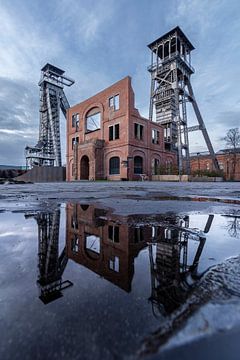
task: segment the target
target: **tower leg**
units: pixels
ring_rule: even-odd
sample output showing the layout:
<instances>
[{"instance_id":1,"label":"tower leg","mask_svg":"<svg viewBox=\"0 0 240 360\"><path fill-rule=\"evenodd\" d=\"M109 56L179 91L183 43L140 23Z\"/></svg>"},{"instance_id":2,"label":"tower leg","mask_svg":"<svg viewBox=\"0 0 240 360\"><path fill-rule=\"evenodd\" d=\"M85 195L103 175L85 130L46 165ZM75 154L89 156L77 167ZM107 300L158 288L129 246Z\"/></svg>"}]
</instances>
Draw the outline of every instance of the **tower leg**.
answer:
<instances>
[{"instance_id":1,"label":"tower leg","mask_svg":"<svg viewBox=\"0 0 240 360\"><path fill-rule=\"evenodd\" d=\"M194 95L192 87L190 81L188 81L187 84L188 89L192 104L193 108L195 113L201 130L211 157L215 170L220 172L220 170L218 162L216 158L215 153L213 148L207 131L202 117L196 101Z\"/></svg>"}]
</instances>

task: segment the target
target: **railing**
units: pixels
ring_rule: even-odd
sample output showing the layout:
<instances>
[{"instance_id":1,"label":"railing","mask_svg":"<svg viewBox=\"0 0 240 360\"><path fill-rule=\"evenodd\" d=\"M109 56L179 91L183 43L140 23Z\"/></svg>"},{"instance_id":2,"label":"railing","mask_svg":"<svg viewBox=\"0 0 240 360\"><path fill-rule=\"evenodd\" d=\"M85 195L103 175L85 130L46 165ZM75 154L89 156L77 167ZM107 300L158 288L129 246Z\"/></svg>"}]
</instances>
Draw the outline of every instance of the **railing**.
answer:
<instances>
[{"instance_id":1,"label":"railing","mask_svg":"<svg viewBox=\"0 0 240 360\"><path fill-rule=\"evenodd\" d=\"M158 67L162 67L170 61L168 60L174 60L172 59L180 58L189 68L194 74L195 70L194 68L186 58L181 54L177 51L178 52L171 53L171 56L166 58L162 60L159 57ZM157 68L157 62L156 62L151 65L147 67L148 71L155 71Z\"/></svg>"}]
</instances>

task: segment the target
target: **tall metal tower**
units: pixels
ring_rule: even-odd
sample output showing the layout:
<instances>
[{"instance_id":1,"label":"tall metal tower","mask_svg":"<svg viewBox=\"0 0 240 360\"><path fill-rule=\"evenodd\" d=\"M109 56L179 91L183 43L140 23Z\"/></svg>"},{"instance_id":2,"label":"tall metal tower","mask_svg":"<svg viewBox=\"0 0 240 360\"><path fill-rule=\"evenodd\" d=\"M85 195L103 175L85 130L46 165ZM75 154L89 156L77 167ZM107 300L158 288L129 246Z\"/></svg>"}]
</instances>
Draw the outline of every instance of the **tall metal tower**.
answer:
<instances>
[{"instance_id":1,"label":"tall metal tower","mask_svg":"<svg viewBox=\"0 0 240 360\"><path fill-rule=\"evenodd\" d=\"M197 130L201 130L212 159L215 170L220 171L219 166L209 137L196 101L194 95L190 80L191 75L195 72L191 64L191 51L195 49L191 43L178 26L173 29L150 44L148 46L151 51L151 64L148 69L151 74L151 85L149 119L153 121L153 113L155 107L156 121L164 127L165 150L178 151L178 158L179 174L190 174L190 168L189 145L188 132ZM198 123L198 125L187 128L187 101L192 104Z\"/></svg>"},{"instance_id":2,"label":"tall metal tower","mask_svg":"<svg viewBox=\"0 0 240 360\"><path fill-rule=\"evenodd\" d=\"M48 63L41 69L41 78L38 85L40 86L40 113L39 136L39 141L34 147L28 146L25 148L26 164L27 168L31 168L34 166L62 166L61 153L60 130L60 108L66 119L66 111L70 106L63 90L64 85L69 86L73 85L74 81L64 75L64 71Z\"/></svg>"}]
</instances>

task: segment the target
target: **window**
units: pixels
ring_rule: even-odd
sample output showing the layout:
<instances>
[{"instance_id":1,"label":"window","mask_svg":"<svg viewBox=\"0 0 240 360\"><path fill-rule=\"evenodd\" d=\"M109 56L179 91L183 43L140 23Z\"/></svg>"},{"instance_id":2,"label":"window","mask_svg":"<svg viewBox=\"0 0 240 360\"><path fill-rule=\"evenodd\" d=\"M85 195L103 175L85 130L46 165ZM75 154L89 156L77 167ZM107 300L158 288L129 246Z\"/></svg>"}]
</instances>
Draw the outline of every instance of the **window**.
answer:
<instances>
[{"instance_id":1,"label":"window","mask_svg":"<svg viewBox=\"0 0 240 360\"><path fill-rule=\"evenodd\" d=\"M101 114L98 108L92 108L88 113L86 117L86 132L89 132L97 130L101 128Z\"/></svg>"},{"instance_id":2,"label":"window","mask_svg":"<svg viewBox=\"0 0 240 360\"><path fill-rule=\"evenodd\" d=\"M109 107L114 109L114 111L119 110L119 95L115 95L115 96L109 98Z\"/></svg>"},{"instance_id":3,"label":"window","mask_svg":"<svg viewBox=\"0 0 240 360\"><path fill-rule=\"evenodd\" d=\"M79 114L77 113L75 114L73 114L72 117L72 127L75 127L77 130L79 127Z\"/></svg>"},{"instance_id":4,"label":"window","mask_svg":"<svg viewBox=\"0 0 240 360\"><path fill-rule=\"evenodd\" d=\"M113 256L115 257L111 257L109 261L109 266L110 270L112 270L116 272L119 272L119 257Z\"/></svg>"},{"instance_id":5,"label":"window","mask_svg":"<svg viewBox=\"0 0 240 360\"><path fill-rule=\"evenodd\" d=\"M76 137L72 138L72 150L75 148L73 147L79 143L79 137Z\"/></svg>"},{"instance_id":6,"label":"window","mask_svg":"<svg viewBox=\"0 0 240 360\"><path fill-rule=\"evenodd\" d=\"M139 227L135 228L134 229L134 243L138 243L143 241L143 228Z\"/></svg>"},{"instance_id":7,"label":"window","mask_svg":"<svg viewBox=\"0 0 240 360\"><path fill-rule=\"evenodd\" d=\"M74 229L78 229L78 222L76 216L77 215L71 217L71 227Z\"/></svg>"},{"instance_id":8,"label":"window","mask_svg":"<svg viewBox=\"0 0 240 360\"><path fill-rule=\"evenodd\" d=\"M114 226L110 225L109 227L108 225L108 236L109 240L110 240L115 243L119 243L119 226Z\"/></svg>"},{"instance_id":9,"label":"window","mask_svg":"<svg viewBox=\"0 0 240 360\"><path fill-rule=\"evenodd\" d=\"M172 161L171 160L167 160L166 163L166 172L168 175L172 173Z\"/></svg>"},{"instance_id":10,"label":"window","mask_svg":"<svg viewBox=\"0 0 240 360\"><path fill-rule=\"evenodd\" d=\"M155 144L159 144L159 131L158 131L154 129L152 129L152 143Z\"/></svg>"},{"instance_id":11,"label":"window","mask_svg":"<svg viewBox=\"0 0 240 360\"><path fill-rule=\"evenodd\" d=\"M208 161L206 164L206 170L209 170L210 168Z\"/></svg>"},{"instance_id":12,"label":"window","mask_svg":"<svg viewBox=\"0 0 240 360\"><path fill-rule=\"evenodd\" d=\"M85 246L87 250L89 250L94 253L99 254L100 254L100 237L98 237L94 235L89 234L85 234Z\"/></svg>"},{"instance_id":13,"label":"window","mask_svg":"<svg viewBox=\"0 0 240 360\"><path fill-rule=\"evenodd\" d=\"M160 160L158 159L153 159L152 162L152 175L157 175L159 173L160 169Z\"/></svg>"},{"instance_id":14,"label":"window","mask_svg":"<svg viewBox=\"0 0 240 360\"><path fill-rule=\"evenodd\" d=\"M77 253L79 250L79 239L75 234L74 238L72 238L71 244L71 248L72 252Z\"/></svg>"},{"instance_id":15,"label":"window","mask_svg":"<svg viewBox=\"0 0 240 360\"><path fill-rule=\"evenodd\" d=\"M119 139L119 124L115 124L117 125L110 126L109 129L109 141L110 141L114 140Z\"/></svg>"},{"instance_id":16,"label":"window","mask_svg":"<svg viewBox=\"0 0 240 360\"><path fill-rule=\"evenodd\" d=\"M118 157L112 157L111 159L110 157L109 164L109 174L111 175L120 174L120 158Z\"/></svg>"},{"instance_id":17,"label":"window","mask_svg":"<svg viewBox=\"0 0 240 360\"><path fill-rule=\"evenodd\" d=\"M134 157L134 174L142 174L143 172L143 161L142 157L138 156Z\"/></svg>"},{"instance_id":18,"label":"window","mask_svg":"<svg viewBox=\"0 0 240 360\"><path fill-rule=\"evenodd\" d=\"M223 162L218 161L219 166L220 170L224 170L224 166Z\"/></svg>"},{"instance_id":19,"label":"window","mask_svg":"<svg viewBox=\"0 0 240 360\"><path fill-rule=\"evenodd\" d=\"M134 130L135 138L139 140L143 140L143 125L135 123L134 124Z\"/></svg>"}]
</instances>

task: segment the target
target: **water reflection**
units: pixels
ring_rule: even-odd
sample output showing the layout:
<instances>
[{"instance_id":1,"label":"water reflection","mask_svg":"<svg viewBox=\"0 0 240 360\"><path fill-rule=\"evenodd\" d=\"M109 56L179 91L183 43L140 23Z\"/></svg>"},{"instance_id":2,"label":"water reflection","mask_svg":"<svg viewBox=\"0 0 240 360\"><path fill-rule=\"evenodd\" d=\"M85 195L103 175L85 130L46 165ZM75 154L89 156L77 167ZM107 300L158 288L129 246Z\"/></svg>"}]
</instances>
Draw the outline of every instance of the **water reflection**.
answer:
<instances>
[{"instance_id":1,"label":"water reflection","mask_svg":"<svg viewBox=\"0 0 240 360\"><path fill-rule=\"evenodd\" d=\"M59 254L59 236L60 210L58 209L49 213L45 212L38 212L25 215L26 218L33 217L37 222L39 247L38 251L39 261L39 277L37 281L40 291L40 299L46 304L61 297L63 290L73 285L71 281L62 279L65 268L69 259L87 268L127 292L131 292L134 273L134 260L143 248L148 248L151 290L150 300L152 304L154 316L164 316L172 312L185 301L194 283L201 275L198 271L198 265L206 239L204 234L208 232L212 224L213 215L209 216L203 231L189 228L189 216L181 217L173 214L169 217L163 217L157 225L144 225L132 217L117 216L103 209L98 209L94 205L82 204L66 204L66 238L64 249ZM193 256L189 256L189 247L193 242L199 243Z\"/></svg>"},{"instance_id":2,"label":"water reflection","mask_svg":"<svg viewBox=\"0 0 240 360\"><path fill-rule=\"evenodd\" d=\"M40 298L44 304L47 304L61 297L62 297L62 291L67 288L73 285L70 280L63 281L62 276L66 267L68 260L65 247L59 256L59 236L60 214L60 210L56 209L55 211L49 213L41 212L29 213L25 215L25 218L33 217L37 221L38 227L38 253L39 261L38 265L39 271L39 277L37 283L40 290Z\"/></svg>"},{"instance_id":3,"label":"water reflection","mask_svg":"<svg viewBox=\"0 0 240 360\"><path fill-rule=\"evenodd\" d=\"M66 209L67 213L67 235L66 240L67 254L69 258L96 273L129 293L131 290L131 285L134 273L134 259L143 248L147 246L147 241L151 239L151 228L141 228L129 227L122 217L114 216L106 217L106 210L97 209L94 205L90 205L68 204Z\"/></svg>"}]
</instances>

